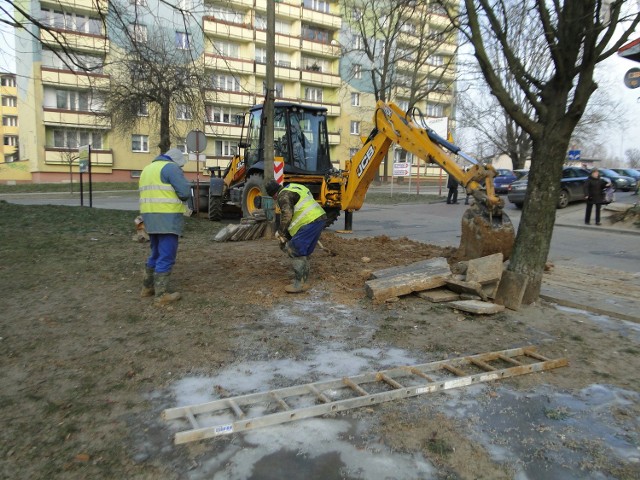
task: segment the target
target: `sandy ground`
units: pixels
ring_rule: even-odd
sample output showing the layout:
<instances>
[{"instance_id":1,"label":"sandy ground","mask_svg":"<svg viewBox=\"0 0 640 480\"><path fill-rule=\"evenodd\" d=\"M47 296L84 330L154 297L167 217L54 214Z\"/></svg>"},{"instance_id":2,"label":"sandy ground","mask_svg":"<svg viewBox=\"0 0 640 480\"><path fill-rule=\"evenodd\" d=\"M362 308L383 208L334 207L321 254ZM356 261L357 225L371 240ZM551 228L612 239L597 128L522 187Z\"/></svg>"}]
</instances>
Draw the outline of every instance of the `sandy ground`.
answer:
<instances>
[{"instance_id":1,"label":"sandy ground","mask_svg":"<svg viewBox=\"0 0 640 480\"><path fill-rule=\"evenodd\" d=\"M33 256L40 269L39 278L21 279L20 290L2 300L0 402L3 427L0 431L0 478L141 478L148 479L219 478L393 479L422 478L453 479L640 478L640 330L636 324L542 303L490 316L473 316L411 296L389 304L373 304L364 294L364 280L371 271L440 256L453 257L456 250L389 238L351 239L325 232L322 241L327 250L317 250L312 257L312 289L300 296L287 295L282 289L290 275L289 263L272 240L217 244L210 235L187 233L182 240L173 278L184 298L176 304L162 309L138 297L147 245L132 242L129 234L116 233L72 254L86 258L84 265L62 255L54 261ZM518 347L533 344L548 358L568 357L568 367L268 428L184 445L173 445L173 435L185 425L161 420L161 411L170 407L362 373L392 366L431 362L464 355Z\"/></svg>"}]
</instances>

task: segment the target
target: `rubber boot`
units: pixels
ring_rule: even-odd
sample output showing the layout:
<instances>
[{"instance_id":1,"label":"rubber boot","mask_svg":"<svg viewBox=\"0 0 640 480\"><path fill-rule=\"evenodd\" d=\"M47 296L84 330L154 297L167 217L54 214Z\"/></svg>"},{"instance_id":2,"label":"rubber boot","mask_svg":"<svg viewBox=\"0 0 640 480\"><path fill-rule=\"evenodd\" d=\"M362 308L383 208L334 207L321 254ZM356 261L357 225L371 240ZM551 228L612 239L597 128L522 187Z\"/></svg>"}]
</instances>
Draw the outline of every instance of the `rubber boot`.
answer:
<instances>
[{"instance_id":1,"label":"rubber boot","mask_svg":"<svg viewBox=\"0 0 640 480\"><path fill-rule=\"evenodd\" d=\"M155 300L154 300L157 305L164 305L179 300L181 297L180 293L171 291L169 287L170 277L170 272L166 272L162 273L155 273L154 278Z\"/></svg>"},{"instance_id":2,"label":"rubber boot","mask_svg":"<svg viewBox=\"0 0 640 480\"><path fill-rule=\"evenodd\" d=\"M294 257L292 260L292 264L294 272L294 280L292 284L285 287L285 291L288 293L300 293L304 291L303 279L306 260L306 257Z\"/></svg>"},{"instance_id":3,"label":"rubber boot","mask_svg":"<svg viewBox=\"0 0 640 480\"><path fill-rule=\"evenodd\" d=\"M303 290L307 290L309 287L308 281L310 270L310 263L307 256L303 256L305 257L299 257L304 260L302 264L302 278Z\"/></svg>"},{"instance_id":4,"label":"rubber boot","mask_svg":"<svg viewBox=\"0 0 640 480\"><path fill-rule=\"evenodd\" d=\"M143 281L143 287L141 291L141 297L150 297L155 295L154 282L154 269L149 267L145 267L145 271Z\"/></svg>"}]
</instances>

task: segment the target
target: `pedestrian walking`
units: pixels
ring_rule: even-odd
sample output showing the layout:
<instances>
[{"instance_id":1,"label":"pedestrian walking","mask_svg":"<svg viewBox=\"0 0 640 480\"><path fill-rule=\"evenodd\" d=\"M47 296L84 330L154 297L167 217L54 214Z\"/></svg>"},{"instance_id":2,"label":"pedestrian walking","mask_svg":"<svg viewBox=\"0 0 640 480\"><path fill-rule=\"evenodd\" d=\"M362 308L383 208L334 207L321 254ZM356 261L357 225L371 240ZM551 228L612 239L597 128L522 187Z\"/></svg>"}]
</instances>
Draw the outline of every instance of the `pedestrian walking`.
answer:
<instances>
[{"instance_id":1,"label":"pedestrian walking","mask_svg":"<svg viewBox=\"0 0 640 480\"><path fill-rule=\"evenodd\" d=\"M448 194L446 202L448 204L457 204L458 192L458 188L459 184L453 175L449 174L447 184L448 190Z\"/></svg>"}]
</instances>

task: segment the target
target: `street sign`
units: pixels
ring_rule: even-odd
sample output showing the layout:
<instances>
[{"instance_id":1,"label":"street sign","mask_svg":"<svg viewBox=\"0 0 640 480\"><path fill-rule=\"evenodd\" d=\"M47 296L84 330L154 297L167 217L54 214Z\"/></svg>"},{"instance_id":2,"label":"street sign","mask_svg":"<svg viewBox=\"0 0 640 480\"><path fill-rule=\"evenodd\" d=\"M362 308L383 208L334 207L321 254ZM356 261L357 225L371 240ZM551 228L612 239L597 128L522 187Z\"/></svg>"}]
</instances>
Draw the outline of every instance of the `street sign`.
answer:
<instances>
[{"instance_id":1,"label":"street sign","mask_svg":"<svg viewBox=\"0 0 640 480\"><path fill-rule=\"evenodd\" d=\"M393 176L397 177L401 177L408 176L409 174L410 168L410 164L405 162L403 163L394 163L393 166Z\"/></svg>"},{"instance_id":2,"label":"street sign","mask_svg":"<svg viewBox=\"0 0 640 480\"><path fill-rule=\"evenodd\" d=\"M189 152L202 152L206 149L207 143L207 138L204 132L197 130L193 130L188 133L186 140L186 145Z\"/></svg>"},{"instance_id":3,"label":"street sign","mask_svg":"<svg viewBox=\"0 0 640 480\"><path fill-rule=\"evenodd\" d=\"M624 82L626 87L633 89L640 87L640 68L632 68L628 70L624 77Z\"/></svg>"},{"instance_id":4,"label":"street sign","mask_svg":"<svg viewBox=\"0 0 640 480\"><path fill-rule=\"evenodd\" d=\"M569 150L568 155L568 160L571 161L580 161L581 155L581 151L579 150Z\"/></svg>"}]
</instances>

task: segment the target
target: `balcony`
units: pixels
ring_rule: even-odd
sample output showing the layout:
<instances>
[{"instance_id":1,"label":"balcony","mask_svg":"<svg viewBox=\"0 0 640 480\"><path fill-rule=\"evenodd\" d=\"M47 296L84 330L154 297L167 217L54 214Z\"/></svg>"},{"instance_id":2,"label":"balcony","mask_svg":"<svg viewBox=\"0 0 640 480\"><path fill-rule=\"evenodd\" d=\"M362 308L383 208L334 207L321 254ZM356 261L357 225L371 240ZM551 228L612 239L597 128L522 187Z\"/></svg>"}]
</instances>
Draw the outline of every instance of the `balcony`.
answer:
<instances>
[{"instance_id":1,"label":"balcony","mask_svg":"<svg viewBox=\"0 0 640 480\"><path fill-rule=\"evenodd\" d=\"M301 11L300 3L302 2L298 1L297 4L286 3L286 1L280 1L275 3L276 11L276 17L284 17L292 19L300 19L300 9ZM266 13L267 5L267 0L256 0L255 10Z\"/></svg>"},{"instance_id":2,"label":"balcony","mask_svg":"<svg viewBox=\"0 0 640 480\"><path fill-rule=\"evenodd\" d=\"M242 133L242 127L237 125L222 124L216 123L205 123L205 127L204 131L206 136L221 137L230 138L236 140L240 140Z\"/></svg>"},{"instance_id":3,"label":"balcony","mask_svg":"<svg viewBox=\"0 0 640 480\"><path fill-rule=\"evenodd\" d=\"M276 34L275 39L275 44L277 48L285 50L291 50L300 51L300 39L299 37L281 34ZM256 43L266 44L266 31L260 30L255 30L255 39Z\"/></svg>"},{"instance_id":4,"label":"balcony","mask_svg":"<svg viewBox=\"0 0 640 480\"><path fill-rule=\"evenodd\" d=\"M339 145L341 140L341 136L340 133L336 132L328 132L329 144L332 145Z\"/></svg>"},{"instance_id":5,"label":"balcony","mask_svg":"<svg viewBox=\"0 0 640 480\"><path fill-rule=\"evenodd\" d=\"M214 69L220 71L228 71L233 73L254 74L254 60L249 60L237 59L226 57L222 57L208 53L205 56L205 68Z\"/></svg>"},{"instance_id":6,"label":"balcony","mask_svg":"<svg viewBox=\"0 0 640 480\"><path fill-rule=\"evenodd\" d=\"M76 72L65 70L60 70L42 67L41 72L42 83L46 84L69 87L77 89L97 89L108 90L110 87L110 78L108 75L96 74L91 74L80 72Z\"/></svg>"},{"instance_id":7,"label":"balcony","mask_svg":"<svg viewBox=\"0 0 640 480\"><path fill-rule=\"evenodd\" d=\"M83 111L74 111L46 108L43 108L43 123L49 126L93 128L107 129L111 129L111 121L109 117L103 114Z\"/></svg>"},{"instance_id":8,"label":"balcony","mask_svg":"<svg viewBox=\"0 0 640 480\"><path fill-rule=\"evenodd\" d=\"M306 53L311 53L316 54L322 56L335 58L340 56L341 52L339 46L335 45L326 44L302 39L302 51Z\"/></svg>"},{"instance_id":9,"label":"balcony","mask_svg":"<svg viewBox=\"0 0 640 480\"><path fill-rule=\"evenodd\" d=\"M58 48L62 45L70 49L83 51L93 53L105 54L109 48L109 41L106 37L65 30L48 30L40 29L40 41L44 44L54 48Z\"/></svg>"},{"instance_id":10,"label":"balcony","mask_svg":"<svg viewBox=\"0 0 640 480\"><path fill-rule=\"evenodd\" d=\"M301 75L301 81L307 83L320 86L339 87L341 83L341 80L339 76L326 73L308 70L302 70Z\"/></svg>"},{"instance_id":11,"label":"balcony","mask_svg":"<svg viewBox=\"0 0 640 480\"><path fill-rule=\"evenodd\" d=\"M254 105L256 101L256 95L248 93L234 92L214 90L208 90L205 95L206 101L221 104L237 105L240 106L250 107Z\"/></svg>"},{"instance_id":12,"label":"balcony","mask_svg":"<svg viewBox=\"0 0 640 480\"><path fill-rule=\"evenodd\" d=\"M300 71L296 69L292 68L283 67L275 66L275 78L279 80L300 81ZM256 63L256 75L262 77L266 76L266 64Z\"/></svg>"},{"instance_id":13,"label":"balcony","mask_svg":"<svg viewBox=\"0 0 640 480\"><path fill-rule=\"evenodd\" d=\"M50 6L59 9L61 8L66 11L74 11L81 10L87 12L108 12L109 0L42 0L41 3L44 6Z\"/></svg>"},{"instance_id":14,"label":"balcony","mask_svg":"<svg viewBox=\"0 0 640 480\"><path fill-rule=\"evenodd\" d=\"M70 160L73 159L73 165L77 167L78 163L77 156L77 150L53 147L45 147L45 164L52 165L69 165ZM113 155L112 150L91 150L91 163L92 167L113 167Z\"/></svg>"},{"instance_id":15,"label":"balcony","mask_svg":"<svg viewBox=\"0 0 640 480\"><path fill-rule=\"evenodd\" d=\"M253 41L254 37L254 31L249 25L243 24L232 24L223 22L218 20L213 17L203 17L205 34L228 38L231 40L236 40Z\"/></svg>"},{"instance_id":16,"label":"balcony","mask_svg":"<svg viewBox=\"0 0 640 480\"><path fill-rule=\"evenodd\" d=\"M302 19L305 23L309 23L331 29L336 30L340 29L342 22L342 18L339 16L310 9L303 8L302 9Z\"/></svg>"}]
</instances>

